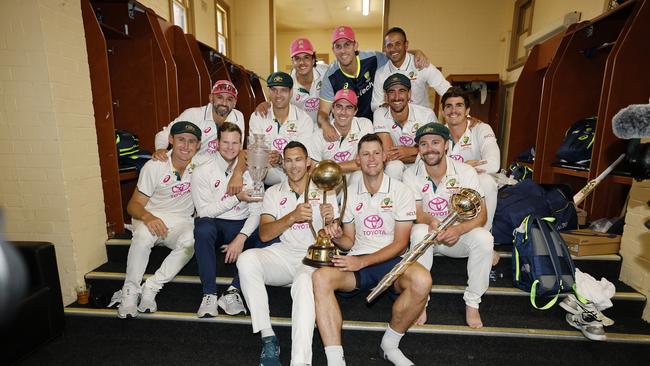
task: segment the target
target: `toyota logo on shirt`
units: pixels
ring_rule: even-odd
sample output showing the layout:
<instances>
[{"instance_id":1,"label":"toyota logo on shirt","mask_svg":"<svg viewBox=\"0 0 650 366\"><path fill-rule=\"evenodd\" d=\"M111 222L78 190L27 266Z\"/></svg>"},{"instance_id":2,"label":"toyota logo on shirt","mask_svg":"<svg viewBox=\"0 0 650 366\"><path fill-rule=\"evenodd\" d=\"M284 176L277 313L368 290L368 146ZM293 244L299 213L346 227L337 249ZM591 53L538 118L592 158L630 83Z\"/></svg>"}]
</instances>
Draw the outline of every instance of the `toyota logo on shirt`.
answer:
<instances>
[{"instance_id":1,"label":"toyota logo on shirt","mask_svg":"<svg viewBox=\"0 0 650 366\"><path fill-rule=\"evenodd\" d=\"M339 162L344 162L348 160L350 158L351 154L349 151L340 151L342 152L337 152L333 157L334 161Z\"/></svg>"},{"instance_id":2,"label":"toyota logo on shirt","mask_svg":"<svg viewBox=\"0 0 650 366\"><path fill-rule=\"evenodd\" d=\"M402 135L399 139L400 143L402 143L403 146L412 146L414 145L414 141L412 137L406 135Z\"/></svg>"},{"instance_id":3,"label":"toyota logo on shirt","mask_svg":"<svg viewBox=\"0 0 650 366\"><path fill-rule=\"evenodd\" d=\"M209 141L208 144L207 152L209 153L213 153L217 151L218 147L218 142L215 138L215 140Z\"/></svg>"},{"instance_id":4,"label":"toyota logo on shirt","mask_svg":"<svg viewBox=\"0 0 650 366\"><path fill-rule=\"evenodd\" d=\"M452 155L451 154L450 158L457 161L464 162L464 158L460 155L456 154Z\"/></svg>"},{"instance_id":5,"label":"toyota logo on shirt","mask_svg":"<svg viewBox=\"0 0 650 366\"><path fill-rule=\"evenodd\" d=\"M364 222L364 226L369 229L374 230L381 228L383 225L383 219L378 215L370 215L365 218L363 222Z\"/></svg>"},{"instance_id":6,"label":"toyota logo on shirt","mask_svg":"<svg viewBox=\"0 0 650 366\"><path fill-rule=\"evenodd\" d=\"M448 201L445 199L441 197L433 197L428 203L428 207L432 210L431 214L434 216L445 216L447 215L448 207Z\"/></svg>"},{"instance_id":7,"label":"toyota logo on shirt","mask_svg":"<svg viewBox=\"0 0 650 366\"><path fill-rule=\"evenodd\" d=\"M174 198L182 196L190 192L191 183L189 182L184 182L186 183L181 183L176 185L172 187L172 193L171 198Z\"/></svg>"},{"instance_id":8,"label":"toyota logo on shirt","mask_svg":"<svg viewBox=\"0 0 650 366\"><path fill-rule=\"evenodd\" d=\"M273 147L279 152L281 152L288 143L288 141L284 138L278 138L273 141Z\"/></svg>"},{"instance_id":9,"label":"toyota logo on shirt","mask_svg":"<svg viewBox=\"0 0 650 366\"><path fill-rule=\"evenodd\" d=\"M317 98L310 98L305 101L305 107L310 109L317 108L319 104L319 99Z\"/></svg>"}]
</instances>

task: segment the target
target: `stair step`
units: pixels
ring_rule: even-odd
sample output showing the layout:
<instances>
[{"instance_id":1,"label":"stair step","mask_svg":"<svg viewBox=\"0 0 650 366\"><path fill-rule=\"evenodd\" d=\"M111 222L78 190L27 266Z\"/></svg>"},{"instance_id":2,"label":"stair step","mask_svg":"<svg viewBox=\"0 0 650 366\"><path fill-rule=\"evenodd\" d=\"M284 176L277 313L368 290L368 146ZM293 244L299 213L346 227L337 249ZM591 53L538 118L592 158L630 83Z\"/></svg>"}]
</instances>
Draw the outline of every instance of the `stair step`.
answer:
<instances>
[{"instance_id":1,"label":"stair step","mask_svg":"<svg viewBox=\"0 0 650 366\"><path fill-rule=\"evenodd\" d=\"M503 337L530 338L561 340L586 340L581 332L572 330L501 327L485 327L478 329L472 329L466 326L456 325L425 324L425 325L411 327L408 332L415 334L433 334L466 335ZM251 320L249 316L232 316L222 315L212 318L197 318L194 313L166 311L159 311L152 314L139 314L138 318L153 320L167 320L212 323L221 324L238 324L251 325ZM351 330L381 332L385 331L388 324L383 322L355 321L343 320L343 329L347 331ZM634 334L607 332L608 342L616 342L650 344L650 334ZM65 311L66 315L104 317L116 317L116 311L111 309L94 309L67 307ZM291 327L291 318L282 317L271 317L272 326Z\"/></svg>"},{"instance_id":2,"label":"stair step","mask_svg":"<svg viewBox=\"0 0 650 366\"><path fill-rule=\"evenodd\" d=\"M604 277L611 281L618 278L621 267L621 257L616 255L574 257L575 266L582 271L590 274L597 279ZM108 264L98 269L102 271L125 271L130 240L124 239L112 239L107 244ZM432 271L436 282L436 274L445 274L466 276L467 258L452 258L438 255L434 259ZM500 262L494 268L497 273L501 273L506 277L511 278L512 267L511 254L508 250L512 246L498 246L497 250L501 258ZM165 247L158 246L153 248L150 257L147 272L154 272L171 250ZM217 272L219 276L232 277L236 268L235 264L224 264L224 254L217 250ZM198 268L196 259L192 258L188 264L184 267L180 274L185 275L198 275ZM462 285L466 278L459 278Z\"/></svg>"},{"instance_id":3,"label":"stair step","mask_svg":"<svg viewBox=\"0 0 650 366\"><path fill-rule=\"evenodd\" d=\"M564 318L565 311L557 305L546 311L537 310L532 307L526 294L516 289L497 288L484 296L481 305L482 318L485 324L513 328L522 327L558 329L570 329ZM462 299L462 288L447 286L441 288L434 285L428 308L429 323L464 326L464 303ZM613 299L614 307L606 310L605 314L614 319L617 323L610 328L613 332L624 333L650 333L650 327L639 320L645 301L644 296L633 293L620 293ZM158 309L162 311L174 312L195 313L201 301L202 294L201 285L194 279L183 278L180 282L174 282L167 284L157 297ZM387 296L382 296L374 303L369 305L365 303L365 295L360 295L353 298L339 298L344 319L360 321L383 322L389 321L392 303ZM290 288L267 286L271 316L291 318L291 301ZM90 282L95 294L101 294L107 299L122 286L123 273L119 277L116 273L111 279L95 279ZM219 293L225 291L226 285L218 285ZM220 283L230 283L225 280ZM508 293L513 295L504 296Z\"/></svg>"}]
</instances>

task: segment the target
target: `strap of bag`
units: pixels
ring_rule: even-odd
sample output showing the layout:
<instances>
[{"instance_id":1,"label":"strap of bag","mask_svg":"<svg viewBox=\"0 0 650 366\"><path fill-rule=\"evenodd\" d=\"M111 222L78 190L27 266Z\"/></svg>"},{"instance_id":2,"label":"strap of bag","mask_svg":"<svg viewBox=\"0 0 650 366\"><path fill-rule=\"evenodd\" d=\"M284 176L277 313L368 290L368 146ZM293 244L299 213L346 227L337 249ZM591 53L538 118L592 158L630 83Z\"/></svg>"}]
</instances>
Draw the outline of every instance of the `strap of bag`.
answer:
<instances>
[{"instance_id":1,"label":"strap of bag","mask_svg":"<svg viewBox=\"0 0 650 366\"><path fill-rule=\"evenodd\" d=\"M515 262L516 266L515 275L515 280L518 282L520 279L520 263L519 252L516 245L515 241L517 236L516 237L517 227L513 232L513 246ZM531 215L527 215L523 220L519 227L523 226L524 230L524 244L528 239L528 224L530 216Z\"/></svg>"},{"instance_id":2,"label":"strap of bag","mask_svg":"<svg viewBox=\"0 0 650 366\"><path fill-rule=\"evenodd\" d=\"M538 218L534 218L540 230L541 236L547 248L555 274L556 282L558 285L558 291L552 299L547 304L542 307L538 307L535 300L536 294L536 288L539 280L535 280L531 287L530 298L532 306L540 310L545 310L550 308L556 303L562 288L563 283L559 271L559 264L556 250L552 240L549 236L549 228L551 228L550 222L554 221L554 218L544 218L541 220Z\"/></svg>"}]
</instances>

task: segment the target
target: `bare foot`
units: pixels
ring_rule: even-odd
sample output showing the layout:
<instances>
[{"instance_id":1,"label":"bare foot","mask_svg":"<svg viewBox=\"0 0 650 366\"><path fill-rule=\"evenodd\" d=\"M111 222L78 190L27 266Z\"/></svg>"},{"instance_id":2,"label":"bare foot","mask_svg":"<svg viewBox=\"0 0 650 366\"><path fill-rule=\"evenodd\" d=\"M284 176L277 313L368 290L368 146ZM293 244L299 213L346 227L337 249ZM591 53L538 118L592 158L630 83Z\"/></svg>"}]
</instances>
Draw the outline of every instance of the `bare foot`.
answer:
<instances>
[{"instance_id":1,"label":"bare foot","mask_svg":"<svg viewBox=\"0 0 650 366\"><path fill-rule=\"evenodd\" d=\"M483 327L483 325L478 308L474 308L470 306L466 305L466 321L469 327L472 328L479 328Z\"/></svg>"},{"instance_id":2,"label":"bare foot","mask_svg":"<svg viewBox=\"0 0 650 366\"><path fill-rule=\"evenodd\" d=\"M426 323L427 319L427 308L426 305L417 319L416 318L415 325L422 325Z\"/></svg>"},{"instance_id":3,"label":"bare foot","mask_svg":"<svg viewBox=\"0 0 650 366\"><path fill-rule=\"evenodd\" d=\"M493 251L492 266L496 266L500 260L500 255L496 252L498 251Z\"/></svg>"}]
</instances>

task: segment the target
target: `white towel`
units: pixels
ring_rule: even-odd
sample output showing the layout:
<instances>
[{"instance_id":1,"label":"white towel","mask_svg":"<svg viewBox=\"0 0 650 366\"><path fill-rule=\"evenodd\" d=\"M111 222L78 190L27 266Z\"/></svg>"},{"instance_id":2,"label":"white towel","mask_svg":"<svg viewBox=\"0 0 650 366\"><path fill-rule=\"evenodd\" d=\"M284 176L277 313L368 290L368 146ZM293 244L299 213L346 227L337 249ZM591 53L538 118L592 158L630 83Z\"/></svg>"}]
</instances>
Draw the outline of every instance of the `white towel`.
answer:
<instances>
[{"instance_id":1,"label":"white towel","mask_svg":"<svg viewBox=\"0 0 650 366\"><path fill-rule=\"evenodd\" d=\"M609 308L613 306L611 299L614 295L616 291L614 284L602 277L598 282L595 278L588 274L583 272L576 268L575 278L576 282L576 290L579 295L593 302L596 307L599 311Z\"/></svg>"}]
</instances>

